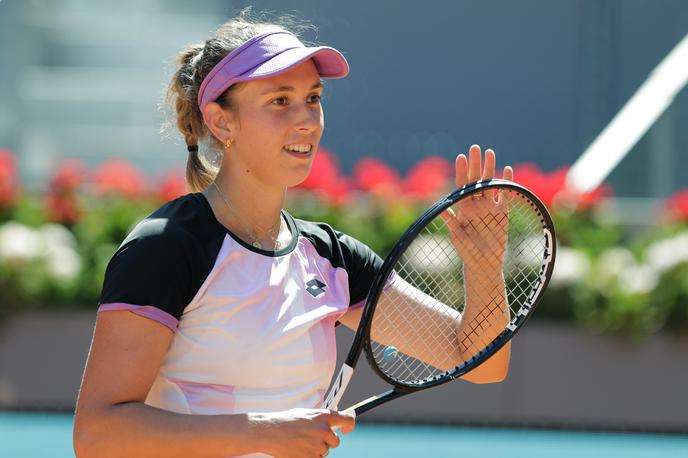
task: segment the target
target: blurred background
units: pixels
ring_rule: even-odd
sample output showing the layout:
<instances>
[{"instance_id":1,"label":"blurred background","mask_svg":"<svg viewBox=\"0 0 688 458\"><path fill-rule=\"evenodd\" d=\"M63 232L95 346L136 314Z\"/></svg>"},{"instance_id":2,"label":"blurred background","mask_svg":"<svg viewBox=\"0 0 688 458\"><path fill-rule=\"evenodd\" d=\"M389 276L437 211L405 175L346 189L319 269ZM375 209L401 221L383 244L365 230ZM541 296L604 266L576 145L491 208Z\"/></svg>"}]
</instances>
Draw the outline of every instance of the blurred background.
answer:
<instances>
[{"instance_id":1,"label":"blurred background","mask_svg":"<svg viewBox=\"0 0 688 458\"><path fill-rule=\"evenodd\" d=\"M570 169L688 33L688 3L681 0L549 0L303 1L30 1L0 0L0 429L0 456L71 456L71 417L89 344L105 266L133 224L164 203L188 192L184 184L185 146L175 131L160 132L167 117L162 103L177 53L187 44L202 41L223 22L250 5L256 13L289 14L317 25L303 40L336 47L348 58L352 71L345 80L328 80L323 102L327 126L311 177L289 195L289 210L298 217L326 221L366 242L383 257L406 227L433 200L450 189L453 157L475 143L495 149L499 165L513 164L516 180L535 192L553 211L560 241L555 276L534 318L515 340L512 370L506 383L476 387L462 381L403 399L372 413L332 456L450 456L466 452L536 456L685 456L688 443L688 243L688 76L678 83L665 109L643 129L632 127L621 137L637 136L599 186L582 194L566 188ZM351 402L381 387L371 373L360 370L347 397ZM347 350L351 335L340 329L340 350ZM688 56L675 67L687 74ZM636 106L639 116L652 110ZM603 163L607 151L595 151ZM390 453L389 438L399 447Z\"/></svg>"}]
</instances>

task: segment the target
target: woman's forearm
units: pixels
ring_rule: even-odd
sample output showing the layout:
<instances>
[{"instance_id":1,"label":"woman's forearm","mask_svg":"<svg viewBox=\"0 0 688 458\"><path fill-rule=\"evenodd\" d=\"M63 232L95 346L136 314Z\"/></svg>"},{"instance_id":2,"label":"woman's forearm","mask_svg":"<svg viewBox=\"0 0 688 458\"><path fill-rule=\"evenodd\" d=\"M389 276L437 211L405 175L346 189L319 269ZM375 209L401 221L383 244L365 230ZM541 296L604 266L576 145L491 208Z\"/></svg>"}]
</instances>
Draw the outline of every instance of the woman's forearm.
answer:
<instances>
[{"instance_id":1,"label":"woman's forearm","mask_svg":"<svg viewBox=\"0 0 688 458\"><path fill-rule=\"evenodd\" d=\"M501 271L497 269L482 269L477 266L473 267L465 266L464 273L466 292L466 304L460 325L457 330L459 344L466 357L470 357L482 349L503 331L510 318L504 280ZM508 343L488 360L462 378L473 382L486 383L504 380L508 371L510 355L510 347Z\"/></svg>"},{"instance_id":2,"label":"woman's forearm","mask_svg":"<svg viewBox=\"0 0 688 458\"><path fill-rule=\"evenodd\" d=\"M198 415L180 414L166 411L137 402L130 402L102 408L98 411L85 412L77 409L75 420L74 439L75 450L78 458L139 457L211 457L215 458L257 452L262 449L259 416L248 414L220 415Z\"/></svg>"},{"instance_id":3,"label":"woman's forearm","mask_svg":"<svg viewBox=\"0 0 688 458\"><path fill-rule=\"evenodd\" d=\"M382 345L395 347L400 352L413 357L440 370L450 370L456 367L456 357L458 346L451 338L458 322L462 319L458 311L423 292L399 277L382 295L376 309L377 323L371 326L371 339Z\"/></svg>"},{"instance_id":4,"label":"woman's forearm","mask_svg":"<svg viewBox=\"0 0 688 458\"><path fill-rule=\"evenodd\" d=\"M400 279L386 291L376 309L376 314L387 317L384 321L394 325L371 327L371 338L380 344L394 347L401 352L414 357L440 370L451 370L480 351L503 331L509 319L509 314L504 281L500 269L480 269L476 267L464 269L465 295L465 306L462 313L426 294ZM482 383L501 381L507 374L509 362L509 343L490 359L463 377L471 382ZM410 318L419 314L417 307L423 308L422 323ZM446 338L455 335L454 339Z\"/></svg>"}]
</instances>

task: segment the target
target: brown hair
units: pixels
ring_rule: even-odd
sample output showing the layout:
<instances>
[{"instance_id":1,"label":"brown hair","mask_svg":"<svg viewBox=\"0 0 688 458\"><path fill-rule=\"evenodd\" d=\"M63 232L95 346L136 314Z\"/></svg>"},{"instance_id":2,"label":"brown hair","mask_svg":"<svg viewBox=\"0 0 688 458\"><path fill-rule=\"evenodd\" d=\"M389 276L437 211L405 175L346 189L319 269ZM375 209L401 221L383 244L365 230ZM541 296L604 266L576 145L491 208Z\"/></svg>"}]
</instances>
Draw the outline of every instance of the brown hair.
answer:
<instances>
[{"instance_id":1,"label":"brown hair","mask_svg":"<svg viewBox=\"0 0 688 458\"><path fill-rule=\"evenodd\" d=\"M298 36L299 32L309 29L315 30L315 26L296 20L292 15L284 15L272 21L251 18L251 8L247 7L238 16L221 25L205 42L190 45L181 51L176 62L177 66L167 90L167 102L177 127L183 136L187 146L197 145L202 141L207 141L208 149L218 156L222 153L223 147L219 141L210 134L204 123L197 99L199 89L205 76L228 54L250 38L274 29L288 30ZM204 160L197 149L191 148L186 165L186 180L192 192L199 192L211 184L217 173L217 169ZM232 108L231 93L240 85L233 85L216 102L224 108Z\"/></svg>"}]
</instances>

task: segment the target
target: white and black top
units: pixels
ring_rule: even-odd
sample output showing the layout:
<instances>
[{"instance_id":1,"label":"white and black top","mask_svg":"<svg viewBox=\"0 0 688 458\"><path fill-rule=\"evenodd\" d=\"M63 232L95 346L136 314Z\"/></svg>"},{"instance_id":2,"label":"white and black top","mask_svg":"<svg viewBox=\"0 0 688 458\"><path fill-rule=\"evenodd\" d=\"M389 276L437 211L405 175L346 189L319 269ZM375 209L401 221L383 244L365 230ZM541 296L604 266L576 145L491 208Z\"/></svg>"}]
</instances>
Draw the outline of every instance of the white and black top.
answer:
<instances>
[{"instance_id":1,"label":"white and black top","mask_svg":"<svg viewBox=\"0 0 688 458\"><path fill-rule=\"evenodd\" d=\"M376 272L382 266L382 259L363 243L322 223L314 223L296 219L284 211L283 216L293 235L291 245L278 251L264 251L245 243L219 223L203 193L191 193L167 203L136 225L111 259L106 272L99 311L126 310L157 321L175 331L173 340L146 401L150 405L174 412L196 414L220 414L283 410L298 407L319 407L334 371L336 356L334 327L337 320L349 309L363 304Z\"/></svg>"}]
</instances>

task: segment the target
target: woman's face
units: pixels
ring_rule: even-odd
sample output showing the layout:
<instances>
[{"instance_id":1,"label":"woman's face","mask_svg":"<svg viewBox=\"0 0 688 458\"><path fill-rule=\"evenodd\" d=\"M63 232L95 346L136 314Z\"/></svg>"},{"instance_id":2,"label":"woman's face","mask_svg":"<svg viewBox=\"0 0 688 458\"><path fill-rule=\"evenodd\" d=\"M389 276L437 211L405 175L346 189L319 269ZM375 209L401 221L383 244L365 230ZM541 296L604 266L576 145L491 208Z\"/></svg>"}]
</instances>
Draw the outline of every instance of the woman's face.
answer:
<instances>
[{"instance_id":1,"label":"woman's face","mask_svg":"<svg viewBox=\"0 0 688 458\"><path fill-rule=\"evenodd\" d=\"M231 95L235 108L230 126L232 143L229 153L230 166L238 173L249 173L264 185L282 188L297 185L307 177L324 128L324 117L320 100L323 87L314 62L310 59L282 74L273 77L246 82Z\"/></svg>"}]
</instances>

